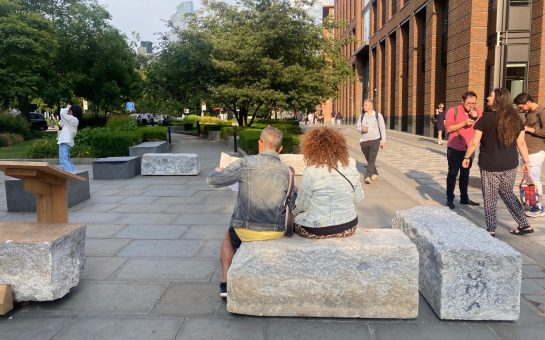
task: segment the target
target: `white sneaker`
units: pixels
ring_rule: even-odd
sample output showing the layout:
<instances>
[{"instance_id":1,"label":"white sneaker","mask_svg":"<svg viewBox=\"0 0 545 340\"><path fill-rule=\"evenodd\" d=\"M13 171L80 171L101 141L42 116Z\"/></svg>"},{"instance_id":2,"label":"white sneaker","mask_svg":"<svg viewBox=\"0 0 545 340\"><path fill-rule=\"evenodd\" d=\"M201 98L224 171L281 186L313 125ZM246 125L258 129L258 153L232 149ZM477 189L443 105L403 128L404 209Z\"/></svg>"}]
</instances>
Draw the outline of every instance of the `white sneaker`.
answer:
<instances>
[{"instance_id":1,"label":"white sneaker","mask_svg":"<svg viewBox=\"0 0 545 340\"><path fill-rule=\"evenodd\" d=\"M526 216L533 218L542 217L540 216L545 216L545 211L542 207L534 206L536 207L532 207L530 211L525 212Z\"/></svg>"},{"instance_id":2,"label":"white sneaker","mask_svg":"<svg viewBox=\"0 0 545 340\"><path fill-rule=\"evenodd\" d=\"M375 174L371 176L371 180L374 181L378 179L378 175Z\"/></svg>"},{"instance_id":3,"label":"white sneaker","mask_svg":"<svg viewBox=\"0 0 545 340\"><path fill-rule=\"evenodd\" d=\"M365 183L368 184L372 183L371 182L371 178L369 177L368 177L365 179Z\"/></svg>"}]
</instances>

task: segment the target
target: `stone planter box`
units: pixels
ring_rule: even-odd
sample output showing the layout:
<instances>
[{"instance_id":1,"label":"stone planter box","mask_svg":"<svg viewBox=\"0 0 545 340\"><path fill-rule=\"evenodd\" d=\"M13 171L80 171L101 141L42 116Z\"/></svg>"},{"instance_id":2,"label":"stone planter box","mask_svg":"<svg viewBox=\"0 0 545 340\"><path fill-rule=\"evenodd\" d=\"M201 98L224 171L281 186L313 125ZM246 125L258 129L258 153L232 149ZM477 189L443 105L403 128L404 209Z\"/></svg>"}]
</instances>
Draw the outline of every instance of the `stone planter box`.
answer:
<instances>
[{"instance_id":1,"label":"stone planter box","mask_svg":"<svg viewBox=\"0 0 545 340\"><path fill-rule=\"evenodd\" d=\"M208 131L208 140L218 142L221 140L221 131Z\"/></svg>"},{"instance_id":2,"label":"stone planter box","mask_svg":"<svg viewBox=\"0 0 545 340\"><path fill-rule=\"evenodd\" d=\"M177 153L179 154L165 153L150 153L144 155L142 158L141 169L142 175L162 175L166 176L193 175L198 175L200 172L200 160L199 155L195 154Z\"/></svg>"},{"instance_id":3,"label":"stone planter box","mask_svg":"<svg viewBox=\"0 0 545 340\"><path fill-rule=\"evenodd\" d=\"M96 180L128 179L138 175L141 173L141 158L137 156L127 157L111 157L96 159L93 163L93 178Z\"/></svg>"},{"instance_id":4,"label":"stone planter box","mask_svg":"<svg viewBox=\"0 0 545 340\"><path fill-rule=\"evenodd\" d=\"M7 210L10 212L36 212L36 201L35 196L33 193L25 191L23 181L18 179L6 179L5 183L7 206ZM74 174L86 178L86 181L82 181L68 180L67 184L68 196L68 207L71 207L90 198L89 176L88 171L81 171Z\"/></svg>"}]
</instances>

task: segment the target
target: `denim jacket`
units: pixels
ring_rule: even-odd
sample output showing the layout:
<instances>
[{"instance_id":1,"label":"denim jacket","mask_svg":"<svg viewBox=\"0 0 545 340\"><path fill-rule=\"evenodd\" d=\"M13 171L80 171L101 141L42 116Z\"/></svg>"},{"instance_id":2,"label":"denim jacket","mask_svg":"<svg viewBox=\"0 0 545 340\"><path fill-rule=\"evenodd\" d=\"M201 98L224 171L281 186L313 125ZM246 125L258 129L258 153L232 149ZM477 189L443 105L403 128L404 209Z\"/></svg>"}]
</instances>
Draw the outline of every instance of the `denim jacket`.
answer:
<instances>
[{"instance_id":1,"label":"denim jacket","mask_svg":"<svg viewBox=\"0 0 545 340\"><path fill-rule=\"evenodd\" d=\"M327 166L323 167L309 166L304 171L296 202L296 207L294 211L296 223L306 227L316 228L333 226L349 222L356 218L355 204L361 202L364 197L360 179L360 175L356 167L355 160L350 159L348 167L343 167L339 164L337 168L343 175L347 177L354 186L354 191L348 181L333 169L329 171Z\"/></svg>"},{"instance_id":2,"label":"denim jacket","mask_svg":"<svg viewBox=\"0 0 545 340\"><path fill-rule=\"evenodd\" d=\"M230 222L230 227L244 228L256 231L283 231L285 227L285 208L284 203L289 181L289 168L281 162L278 154L266 151L258 155L244 157L232 163L221 172L212 171L207 179L209 186L220 187L239 183L237 199Z\"/></svg>"}]
</instances>

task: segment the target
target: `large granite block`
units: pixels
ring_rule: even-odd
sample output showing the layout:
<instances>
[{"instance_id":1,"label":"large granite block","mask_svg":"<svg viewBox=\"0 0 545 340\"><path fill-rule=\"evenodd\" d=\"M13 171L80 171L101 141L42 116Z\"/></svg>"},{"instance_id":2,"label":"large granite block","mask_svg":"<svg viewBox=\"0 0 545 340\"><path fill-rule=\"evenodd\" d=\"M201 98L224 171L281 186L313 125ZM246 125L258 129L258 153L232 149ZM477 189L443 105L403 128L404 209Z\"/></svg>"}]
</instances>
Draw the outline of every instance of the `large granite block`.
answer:
<instances>
[{"instance_id":1,"label":"large granite block","mask_svg":"<svg viewBox=\"0 0 545 340\"><path fill-rule=\"evenodd\" d=\"M280 159L285 165L290 166L294 169L295 173L296 176L300 176L303 175L304 170L306 167L306 165L304 161L303 154L280 154Z\"/></svg>"},{"instance_id":2,"label":"large granite block","mask_svg":"<svg viewBox=\"0 0 545 340\"><path fill-rule=\"evenodd\" d=\"M339 239L308 240L295 235L291 238L269 241L244 243L236 253L228 273L228 289L227 310L234 313L263 316L338 317L361 318L416 318L418 311L418 254L416 248L401 231L390 229L360 229L352 237Z\"/></svg>"},{"instance_id":3,"label":"large granite block","mask_svg":"<svg viewBox=\"0 0 545 340\"><path fill-rule=\"evenodd\" d=\"M136 156L141 157L147 153L165 153L169 152L169 144L165 141L156 141L152 142L144 142L136 145L129 148L129 156Z\"/></svg>"},{"instance_id":4,"label":"large granite block","mask_svg":"<svg viewBox=\"0 0 545 340\"><path fill-rule=\"evenodd\" d=\"M483 229L476 226L472 222L444 207L426 207L423 206L397 212L393 220L393 227L400 229L416 244L420 255L420 291L440 319L473 320L518 320L520 305L522 259L520 254L507 244L492 237Z\"/></svg>"},{"instance_id":5,"label":"large granite block","mask_svg":"<svg viewBox=\"0 0 545 340\"><path fill-rule=\"evenodd\" d=\"M198 175L200 172L200 162L199 155L195 154L180 153L176 154L166 153L149 153L143 155L141 167L142 167L142 175Z\"/></svg>"},{"instance_id":6,"label":"large granite block","mask_svg":"<svg viewBox=\"0 0 545 340\"><path fill-rule=\"evenodd\" d=\"M23 181L19 179L9 179L5 181L7 208L8 212L19 212L23 211L32 212L36 211L36 202L35 195L31 192L25 191ZM88 171L81 171L74 173L77 175L85 178L85 181L68 180L67 184L68 196L68 206L71 207L90 198L89 176Z\"/></svg>"},{"instance_id":7,"label":"large granite block","mask_svg":"<svg viewBox=\"0 0 545 340\"><path fill-rule=\"evenodd\" d=\"M97 180L128 179L138 175L141 173L141 159L137 156L130 156L128 157L111 157L96 159L93 163L93 178Z\"/></svg>"},{"instance_id":8,"label":"large granite block","mask_svg":"<svg viewBox=\"0 0 545 340\"><path fill-rule=\"evenodd\" d=\"M84 251L86 226L70 224L33 224L17 222L0 222L0 282L11 285L14 296L14 301L51 301L63 297L70 289L78 284L85 259Z\"/></svg>"}]
</instances>

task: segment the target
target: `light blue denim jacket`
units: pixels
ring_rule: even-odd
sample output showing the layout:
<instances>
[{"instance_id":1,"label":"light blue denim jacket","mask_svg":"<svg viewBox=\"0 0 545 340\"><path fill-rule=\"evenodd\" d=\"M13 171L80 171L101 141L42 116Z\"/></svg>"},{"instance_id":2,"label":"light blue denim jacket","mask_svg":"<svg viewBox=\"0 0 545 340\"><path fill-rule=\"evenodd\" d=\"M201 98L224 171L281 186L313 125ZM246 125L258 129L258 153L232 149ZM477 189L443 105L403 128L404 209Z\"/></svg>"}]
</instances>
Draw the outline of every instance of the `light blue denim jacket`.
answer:
<instances>
[{"instance_id":1,"label":"light blue denim jacket","mask_svg":"<svg viewBox=\"0 0 545 340\"><path fill-rule=\"evenodd\" d=\"M304 172L296 201L296 207L294 211L296 223L306 227L316 228L333 226L343 224L351 221L356 218L355 204L361 202L364 197L360 179L360 175L356 167L355 160L350 159L349 165L345 168L339 164L337 168L341 173L348 178L355 188L354 191L349 182L333 169L330 172L327 167L320 167L310 166L306 168Z\"/></svg>"},{"instance_id":2,"label":"light blue denim jacket","mask_svg":"<svg viewBox=\"0 0 545 340\"><path fill-rule=\"evenodd\" d=\"M248 156L229 164L222 172L212 171L206 180L210 186L219 187L239 183L237 200L231 218L230 227L243 228L258 231L283 231L285 227L285 208L284 203L289 181L289 168L281 162L278 154L273 152L264 152L258 155Z\"/></svg>"}]
</instances>

